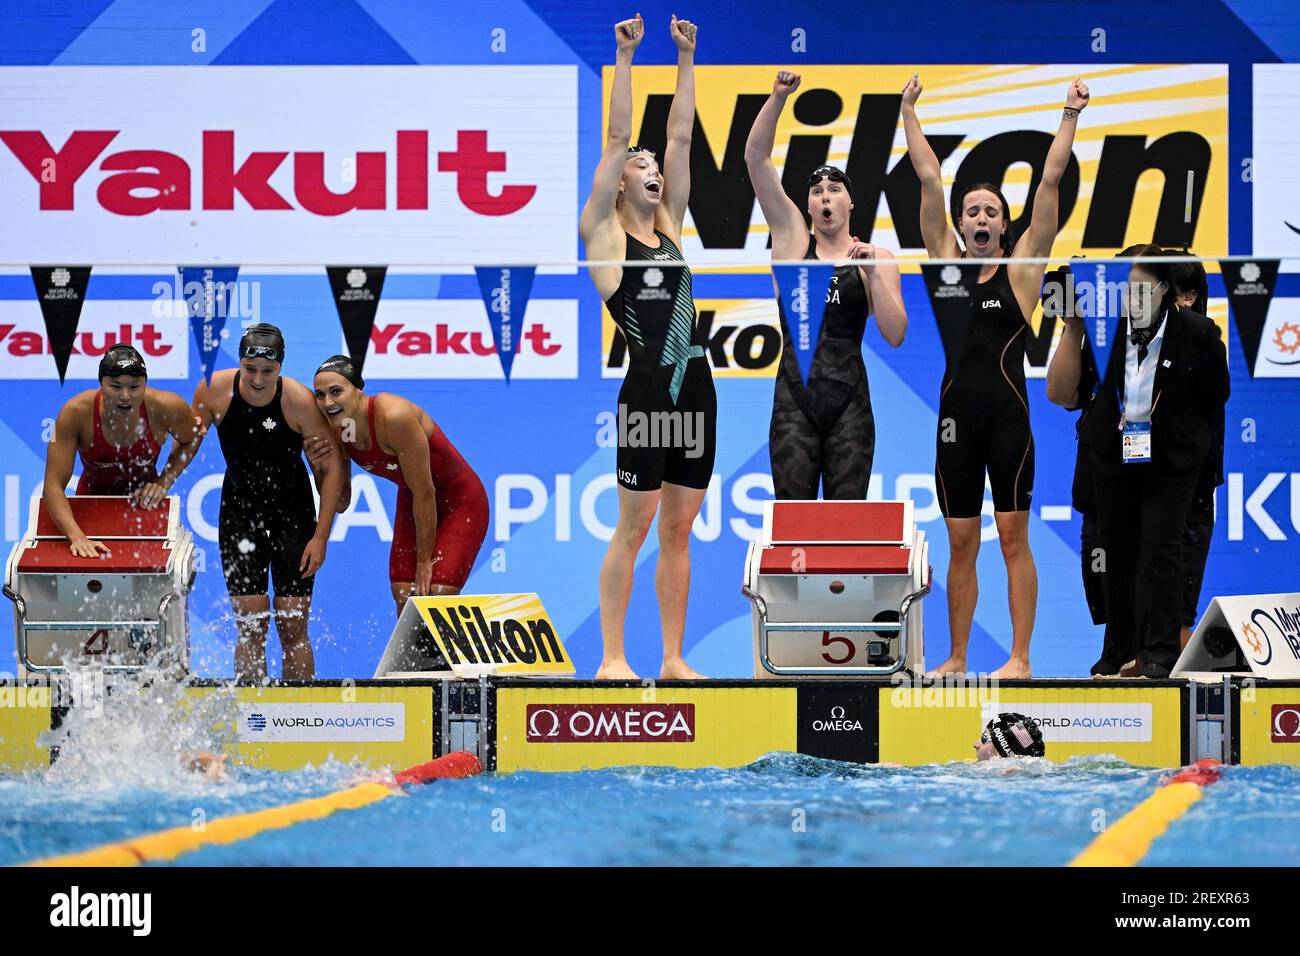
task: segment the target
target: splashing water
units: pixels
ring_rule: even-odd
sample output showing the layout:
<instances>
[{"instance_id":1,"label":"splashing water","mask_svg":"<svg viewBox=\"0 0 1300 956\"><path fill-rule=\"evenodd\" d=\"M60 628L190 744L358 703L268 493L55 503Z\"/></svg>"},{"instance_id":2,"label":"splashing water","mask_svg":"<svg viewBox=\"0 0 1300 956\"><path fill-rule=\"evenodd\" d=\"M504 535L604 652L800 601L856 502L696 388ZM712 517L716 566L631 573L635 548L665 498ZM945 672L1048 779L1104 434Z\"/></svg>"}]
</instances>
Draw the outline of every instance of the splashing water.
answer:
<instances>
[{"instance_id":1,"label":"splashing water","mask_svg":"<svg viewBox=\"0 0 1300 956\"><path fill-rule=\"evenodd\" d=\"M103 791L126 786L165 790L194 785L197 775L186 769L186 755L196 751L220 752L235 740L237 713L234 688L189 688L189 680L177 680L169 671L152 666L132 675L110 675L94 670L75 670L67 676L72 686L83 688L83 699L68 709L60 726L41 735L39 742L57 752L57 758L44 776L49 784L87 791ZM100 688L98 696L85 688Z\"/></svg>"}]
</instances>

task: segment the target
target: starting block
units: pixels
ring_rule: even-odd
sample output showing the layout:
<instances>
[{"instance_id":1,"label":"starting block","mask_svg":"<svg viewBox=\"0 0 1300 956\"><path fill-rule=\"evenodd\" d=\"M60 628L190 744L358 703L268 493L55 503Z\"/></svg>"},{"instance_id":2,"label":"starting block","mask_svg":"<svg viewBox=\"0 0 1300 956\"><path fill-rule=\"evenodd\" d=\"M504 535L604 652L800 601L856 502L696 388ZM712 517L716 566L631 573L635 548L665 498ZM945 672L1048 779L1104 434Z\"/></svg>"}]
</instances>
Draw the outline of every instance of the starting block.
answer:
<instances>
[{"instance_id":1,"label":"starting block","mask_svg":"<svg viewBox=\"0 0 1300 956\"><path fill-rule=\"evenodd\" d=\"M741 591L753 604L755 678L886 675L905 669L917 674L924 672L923 626L919 601L930 591L932 575L924 533L915 527L912 502L822 501L767 501L760 538L750 544Z\"/></svg>"},{"instance_id":2,"label":"starting block","mask_svg":"<svg viewBox=\"0 0 1300 956\"><path fill-rule=\"evenodd\" d=\"M9 555L3 592L13 603L18 660L21 671L39 674L66 672L70 666L102 666L105 671L134 671L161 663L189 666L188 599L196 571L192 534L179 525L180 499L173 495L154 509L135 508L128 497L74 496L68 499L77 523L90 539L103 542L112 553L89 559L75 556L39 498L33 499L28 530Z\"/></svg>"}]
</instances>

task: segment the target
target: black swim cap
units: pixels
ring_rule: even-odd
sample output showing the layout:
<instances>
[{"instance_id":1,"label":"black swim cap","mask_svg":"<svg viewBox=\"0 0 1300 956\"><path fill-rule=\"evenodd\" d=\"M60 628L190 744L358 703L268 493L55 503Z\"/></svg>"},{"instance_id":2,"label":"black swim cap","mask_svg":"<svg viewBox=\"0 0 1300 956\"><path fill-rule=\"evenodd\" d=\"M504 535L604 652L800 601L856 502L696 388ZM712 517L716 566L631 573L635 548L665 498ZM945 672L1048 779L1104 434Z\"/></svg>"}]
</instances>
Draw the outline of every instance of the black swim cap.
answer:
<instances>
[{"instance_id":1,"label":"black swim cap","mask_svg":"<svg viewBox=\"0 0 1300 956\"><path fill-rule=\"evenodd\" d=\"M318 368L315 374L323 372L332 372L343 377L359 390L364 390L364 380L349 357L339 354L331 357L324 361Z\"/></svg>"},{"instance_id":2,"label":"black swim cap","mask_svg":"<svg viewBox=\"0 0 1300 956\"><path fill-rule=\"evenodd\" d=\"M140 353L133 347L127 344L118 344L109 348L100 360L98 371L98 379L123 375L127 375L147 378L147 372L144 360Z\"/></svg>"},{"instance_id":3,"label":"black swim cap","mask_svg":"<svg viewBox=\"0 0 1300 956\"><path fill-rule=\"evenodd\" d=\"M810 175L808 182L808 188L815 186L824 178L841 183L849 194L851 199L853 198L853 188L851 180L843 170L831 165L823 165L814 170Z\"/></svg>"},{"instance_id":4,"label":"black swim cap","mask_svg":"<svg viewBox=\"0 0 1300 956\"><path fill-rule=\"evenodd\" d=\"M994 719L989 721L981 738L981 743L991 743L1001 757L1022 756L1041 757L1045 755L1045 747L1042 732L1037 721L1018 713L1000 713Z\"/></svg>"},{"instance_id":5,"label":"black swim cap","mask_svg":"<svg viewBox=\"0 0 1300 956\"><path fill-rule=\"evenodd\" d=\"M266 323L258 323L246 329L240 341L239 358L264 358L282 364L285 356L285 343L283 335L277 326Z\"/></svg>"}]
</instances>

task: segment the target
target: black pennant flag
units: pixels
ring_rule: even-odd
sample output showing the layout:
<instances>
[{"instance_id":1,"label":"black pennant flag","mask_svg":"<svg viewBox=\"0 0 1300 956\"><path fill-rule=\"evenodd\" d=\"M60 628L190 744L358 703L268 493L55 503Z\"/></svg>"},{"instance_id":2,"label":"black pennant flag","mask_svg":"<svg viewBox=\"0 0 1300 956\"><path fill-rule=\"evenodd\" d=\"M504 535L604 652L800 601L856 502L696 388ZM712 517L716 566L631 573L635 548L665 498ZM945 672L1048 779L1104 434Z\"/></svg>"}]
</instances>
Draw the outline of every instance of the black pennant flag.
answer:
<instances>
[{"instance_id":1,"label":"black pennant flag","mask_svg":"<svg viewBox=\"0 0 1300 956\"><path fill-rule=\"evenodd\" d=\"M51 350L56 363L60 384L64 382L91 271L90 266L65 266L43 267L31 266L31 271Z\"/></svg>"},{"instance_id":2,"label":"black pennant flag","mask_svg":"<svg viewBox=\"0 0 1300 956\"><path fill-rule=\"evenodd\" d=\"M349 354L358 372L362 373L386 273L386 266L338 266L326 268Z\"/></svg>"},{"instance_id":3,"label":"black pennant flag","mask_svg":"<svg viewBox=\"0 0 1300 956\"><path fill-rule=\"evenodd\" d=\"M970 322L972 296L982 267L978 265L942 265L922 264L921 268L933 311L937 322L948 368L955 368L961 358L966 335Z\"/></svg>"},{"instance_id":4,"label":"black pennant flag","mask_svg":"<svg viewBox=\"0 0 1300 956\"><path fill-rule=\"evenodd\" d=\"M1250 376L1254 378L1256 361L1269 308L1275 290L1280 259L1261 259L1253 261L1221 261L1220 265L1227 294Z\"/></svg>"}]
</instances>

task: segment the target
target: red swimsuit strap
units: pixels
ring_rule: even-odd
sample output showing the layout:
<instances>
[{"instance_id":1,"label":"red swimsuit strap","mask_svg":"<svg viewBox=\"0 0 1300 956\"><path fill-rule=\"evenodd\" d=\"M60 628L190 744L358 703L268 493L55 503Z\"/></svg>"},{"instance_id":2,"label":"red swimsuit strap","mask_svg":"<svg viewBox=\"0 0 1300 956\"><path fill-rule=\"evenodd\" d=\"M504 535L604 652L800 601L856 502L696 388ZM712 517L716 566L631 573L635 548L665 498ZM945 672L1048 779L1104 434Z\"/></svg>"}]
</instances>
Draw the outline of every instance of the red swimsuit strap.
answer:
<instances>
[{"instance_id":1,"label":"red swimsuit strap","mask_svg":"<svg viewBox=\"0 0 1300 956\"><path fill-rule=\"evenodd\" d=\"M401 487L406 487L400 469L386 467L400 460L396 456L390 455L382 449L375 423L374 396L367 396L367 415L370 432L370 447L364 450L358 449L355 444L348 445L349 454L353 461L375 474L393 481Z\"/></svg>"},{"instance_id":2,"label":"red swimsuit strap","mask_svg":"<svg viewBox=\"0 0 1300 956\"><path fill-rule=\"evenodd\" d=\"M115 458L130 459L147 455L156 457L161 449L161 443L156 440L151 427L147 409L147 401L141 403L140 416L143 427L141 435L130 446L118 446L109 442L103 432L101 410L103 395L101 388L96 393L93 405L93 423L92 446L83 453L83 457L89 456L95 460L101 460Z\"/></svg>"}]
</instances>

